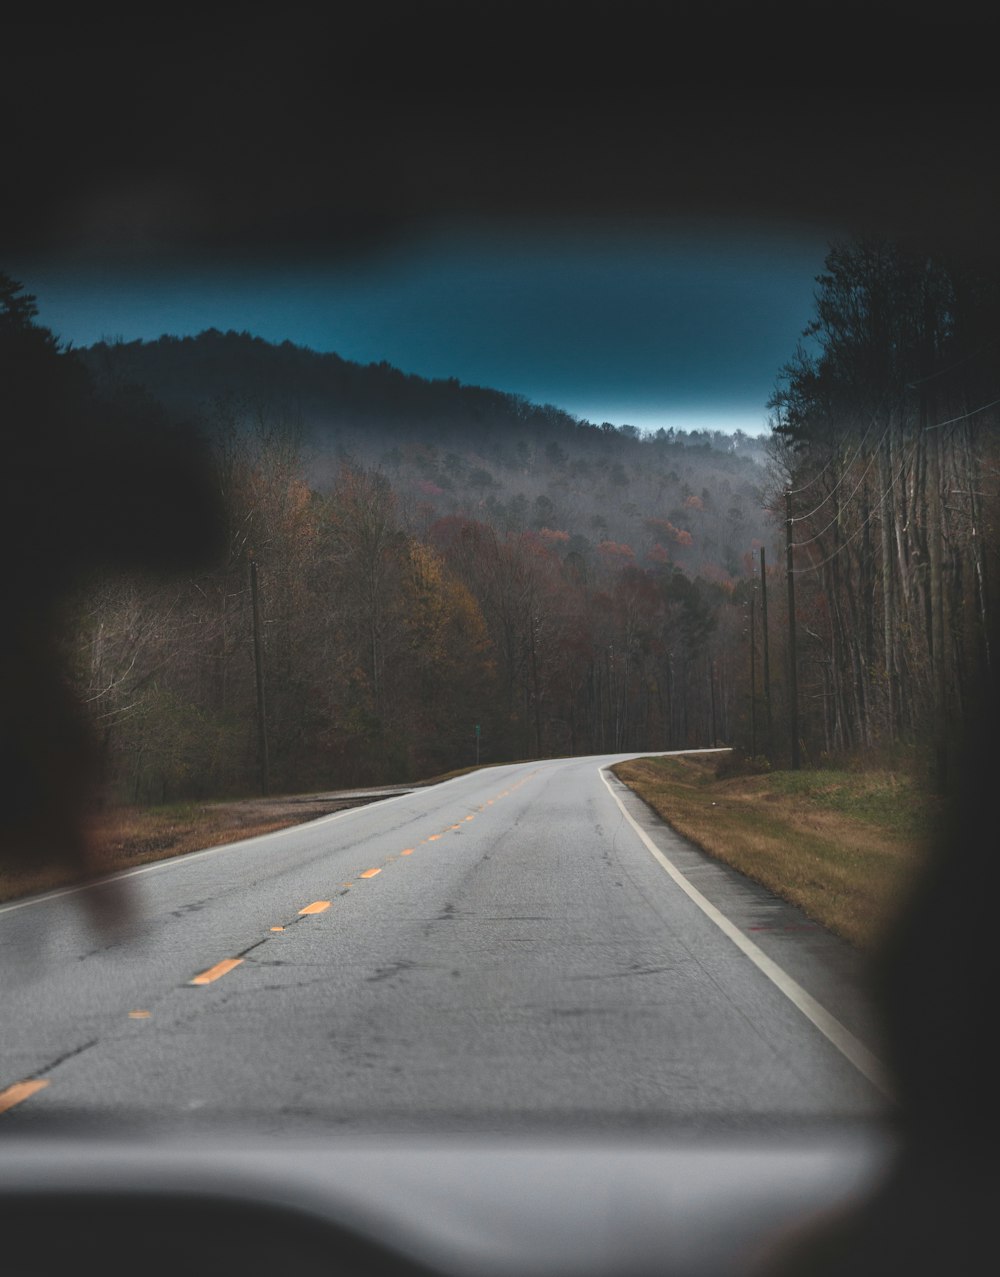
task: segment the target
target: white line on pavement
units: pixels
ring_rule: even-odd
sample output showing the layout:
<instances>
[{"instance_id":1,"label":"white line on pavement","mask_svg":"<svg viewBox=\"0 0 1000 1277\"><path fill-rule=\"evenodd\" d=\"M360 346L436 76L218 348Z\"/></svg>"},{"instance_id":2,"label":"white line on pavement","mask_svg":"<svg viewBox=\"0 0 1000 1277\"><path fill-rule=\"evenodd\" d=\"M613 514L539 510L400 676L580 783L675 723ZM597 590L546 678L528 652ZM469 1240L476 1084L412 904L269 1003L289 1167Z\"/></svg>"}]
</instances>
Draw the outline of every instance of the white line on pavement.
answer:
<instances>
[{"instance_id":1,"label":"white line on pavement","mask_svg":"<svg viewBox=\"0 0 1000 1277\"><path fill-rule=\"evenodd\" d=\"M893 1091L884 1065L869 1049L727 918L721 911L699 892L656 845L626 809L607 777L604 767L598 772L624 816L648 850L673 880L702 911L848 1060L855 1068L886 1096L892 1098Z\"/></svg>"}]
</instances>

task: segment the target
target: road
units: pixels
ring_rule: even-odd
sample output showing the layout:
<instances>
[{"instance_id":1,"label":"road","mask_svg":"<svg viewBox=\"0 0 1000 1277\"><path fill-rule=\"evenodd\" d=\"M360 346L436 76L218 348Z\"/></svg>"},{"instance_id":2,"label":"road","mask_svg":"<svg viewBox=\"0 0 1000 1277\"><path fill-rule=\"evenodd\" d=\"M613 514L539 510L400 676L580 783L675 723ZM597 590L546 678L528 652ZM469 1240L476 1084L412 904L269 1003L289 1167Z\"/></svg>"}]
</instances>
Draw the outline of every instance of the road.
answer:
<instances>
[{"instance_id":1,"label":"road","mask_svg":"<svg viewBox=\"0 0 1000 1277\"><path fill-rule=\"evenodd\" d=\"M79 889L0 907L0 1093L8 1097L0 1129L236 1126L259 1132L576 1129L744 1129L761 1123L867 1119L887 1106L864 1050L877 1047L854 953L791 908L686 845L602 769L624 755L495 767L274 834L131 871L133 917L110 933L93 927Z\"/></svg>"}]
</instances>

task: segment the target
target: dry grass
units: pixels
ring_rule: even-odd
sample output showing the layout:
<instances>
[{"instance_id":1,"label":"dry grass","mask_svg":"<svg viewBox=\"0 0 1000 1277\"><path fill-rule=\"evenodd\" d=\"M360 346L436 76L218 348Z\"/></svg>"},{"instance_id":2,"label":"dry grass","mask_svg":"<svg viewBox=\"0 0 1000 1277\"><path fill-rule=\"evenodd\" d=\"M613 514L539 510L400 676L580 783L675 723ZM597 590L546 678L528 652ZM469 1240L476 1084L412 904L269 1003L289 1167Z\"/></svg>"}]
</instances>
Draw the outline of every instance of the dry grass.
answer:
<instances>
[{"instance_id":1,"label":"dry grass","mask_svg":"<svg viewBox=\"0 0 1000 1277\"><path fill-rule=\"evenodd\" d=\"M357 804L345 799L309 801L279 798L238 800L229 802L181 803L152 808L130 807L112 808L94 819L91 828L97 873L109 873L268 833ZM83 876L79 868L57 864L46 864L31 868L0 866L0 901L11 899L79 882Z\"/></svg>"},{"instance_id":2,"label":"dry grass","mask_svg":"<svg viewBox=\"0 0 1000 1277\"><path fill-rule=\"evenodd\" d=\"M804 910L812 918L860 948L871 948L905 899L925 854L924 833L933 815L930 801L911 778L894 772L816 770L718 777L716 759L642 759L616 766L613 771L679 832L715 858L722 860Z\"/></svg>"},{"instance_id":3,"label":"dry grass","mask_svg":"<svg viewBox=\"0 0 1000 1277\"><path fill-rule=\"evenodd\" d=\"M932 814L928 800L907 777L891 772L810 771L717 778L717 759L642 759L616 766L615 772L681 833L705 850L803 908L810 916L860 947L869 947L902 901L923 854L921 834ZM175 804L163 807L111 809L94 822L99 872L112 872L271 832L352 806L351 800L331 798L316 802L285 798ZM80 870L48 865L16 872L0 868L0 901L79 882ZM423 783L432 783L478 769L464 768Z\"/></svg>"},{"instance_id":4,"label":"dry grass","mask_svg":"<svg viewBox=\"0 0 1000 1277\"><path fill-rule=\"evenodd\" d=\"M79 866L51 862L28 868L0 864L0 902L77 883L87 877L109 873L243 839L259 836L360 804L355 799L306 795L265 799L178 803L157 807L113 807L94 819L91 826L92 842L96 855L92 872L85 876ZM481 769L471 765L413 784L422 787Z\"/></svg>"}]
</instances>

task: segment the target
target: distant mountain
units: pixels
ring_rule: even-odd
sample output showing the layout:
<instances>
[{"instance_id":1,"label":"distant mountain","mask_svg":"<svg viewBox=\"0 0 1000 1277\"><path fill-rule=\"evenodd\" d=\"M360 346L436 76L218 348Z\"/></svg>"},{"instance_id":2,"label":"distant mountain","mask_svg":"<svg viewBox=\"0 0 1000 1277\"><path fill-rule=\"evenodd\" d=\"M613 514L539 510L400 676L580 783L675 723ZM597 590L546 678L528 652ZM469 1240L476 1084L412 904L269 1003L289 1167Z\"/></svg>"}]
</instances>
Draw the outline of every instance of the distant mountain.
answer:
<instances>
[{"instance_id":1,"label":"distant mountain","mask_svg":"<svg viewBox=\"0 0 1000 1277\"><path fill-rule=\"evenodd\" d=\"M573 416L550 405L538 406L517 395L464 384L453 378L433 380L405 373L385 362L364 365L285 342L277 346L247 333L210 329L193 338L164 336L155 342L101 343L77 351L94 376L104 385L139 384L171 411L210 416L224 403L235 401L316 434L343 429L378 429L388 434L430 428L439 436L481 430L573 432L579 424Z\"/></svg>"},{"instance_id":2,"label":"distant mountain","mask_svg":"<svg viewBox=\"0 0 1000 1277\"><path fill-rule=\"evenodd\" d=\"M279 787L360 784L437 774L470 761L471 733L489 761L553 754L676 748L727 739L738 729L745 702L747 608L761 549L778 530L765 509L768 474L751 453L763 444L717 432L642 434L632 426L597 425L501 391L405 374L385 363L366 366L244 334L209 331L193 338L99 345L77 352L94 379L108 416L169 437L171 418L202 423L219 464L210 481L226 501L226 555L207 572L164 589L109 582L81 614L81 694L95 712L120 792L140 801L203 793L244 792L257 779L256 660L248 577L251 559L259 568L271 777ZM150 479L134 471L124 447L120 485L144 508Z\"/></svg>"},{"instance_id":3,"label":"distant mountain","mask_svg":"<svg viewBox=\"0 0 1000 1277\"><path fill-rule=\"evenodd\" d=\"M245 333L207 331L196 337L97 345L77 351L105 393L140 386L170 414L248 433L289 431L296 441L304 474L315 489L329 490L344 462L382 470L392 484L408 529L422 537L441 519L477 519L510 534L531 530L564 539L579 553L601 546L631 562L671 562L687 573L731 582L748 572L748 550L771 535L764 504L764 441L743 435L665 430L645 436L632 426L594 425L551 405L537 405L516 394L404 373L385 362L366 366L290 344L274 345Z\"/></svg>"},{"instance_id":4,"label":"distant mountain","mask_svg":"<svg viewBox=\"0 0 1000 1277\"><path fill-rule=\"evenodd\" d=\"M402 372L385 361L364 365L286 342L276 345L248 333L210 329L194 337L161 336L158 340L95 344L75 351L104 389L138 384L174 414L210 419L221 412L248 411L297 428L314 441L351 434L370 440L372 430L397 442L415 437L437 444L458 440L464 443L498 432L511 444L522 438L587 445L599 440L603 452L610 432L635 440L639 432L628 426L594 425L550 404L539 405L517 394L461 383L456 378L432 379ZM763 461L763 441L739 432L734 436L721 431L690 432L660 431L663 440L685 446L708 447Z\"/></svg>"}]
</instances>

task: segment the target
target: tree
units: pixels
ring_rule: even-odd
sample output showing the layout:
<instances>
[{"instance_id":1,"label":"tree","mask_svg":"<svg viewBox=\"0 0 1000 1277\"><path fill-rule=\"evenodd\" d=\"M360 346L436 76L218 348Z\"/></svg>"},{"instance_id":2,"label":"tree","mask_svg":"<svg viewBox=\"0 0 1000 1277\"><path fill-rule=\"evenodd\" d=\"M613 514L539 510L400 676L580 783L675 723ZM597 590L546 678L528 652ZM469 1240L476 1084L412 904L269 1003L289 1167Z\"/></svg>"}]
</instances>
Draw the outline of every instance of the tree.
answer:
<instances>
[{"instance_id":1,"label":"tree","mask_svg":"<svg viewBox=\"0 0 1000 1277\"><path fill-rule=\"evenodd\" d=\"M817 316L807 333L817 344L812 353L801 349L784 373L772 403L782 484L792 490L797 572L814 625L806 628L813 674L809 695L822 707L822 733L833 748L850 749L932 734L938 745L937 771L943 779L945 743L976 680L993 678L988 642L991 586L982 537L996 510L998 292L997 278L890 241L861 241L833 246L817 295Z\"/></svg>"},{"instance_id":2,"label":"tree","mask_svg":"<svg viewBox=\"0 0 1000 1277\"><path fill-rule=\"evenodd\" d=\"M0 692L5 730L2 757L4 848L26 855L56 849L78 868L94 867L84 809L99 793L100 754L89 717L71 688L73 643L79 591L98 569L144 567L164 575L201 567L218 550L219 510L202 450L176 432L164 431L153 405L140 397L107 399L98 394L81 362L37 322L35 301L15 280L0 272L0 410L7 434L0 511L4 546L24 546L26 553L8 555L6 587L17 604L0 640Z\"/></svg>"}]
</instances>

